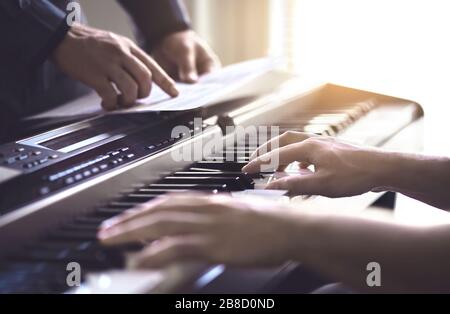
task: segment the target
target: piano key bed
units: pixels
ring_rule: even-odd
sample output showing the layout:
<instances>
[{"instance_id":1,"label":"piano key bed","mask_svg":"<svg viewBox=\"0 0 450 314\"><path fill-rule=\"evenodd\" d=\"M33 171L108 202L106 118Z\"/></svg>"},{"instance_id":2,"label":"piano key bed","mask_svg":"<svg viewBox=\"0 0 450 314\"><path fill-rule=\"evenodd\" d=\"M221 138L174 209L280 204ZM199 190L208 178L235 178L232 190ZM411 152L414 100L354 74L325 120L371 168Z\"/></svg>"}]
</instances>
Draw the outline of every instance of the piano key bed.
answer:
<instances>
[{"instance_id":1,"label":"piano key bed","mask_svg":"<svg viewBox=\"0 0 450 314\"><path fill-rule=\"evenodd\" d=\"M223 146L222 151L209 153L202 161L178 163L168 161L170 148L158 152L155 156L142 158L138 163L132 163L117 173L87 185L63 197L53 200L51 204L45 203L40 208L0 225L1 246L10 248L0 258L0 293L64 293L75 290L67 285L67 265L72 262L80 263L82 270L82 280L86 283L88 274L122 270L126 267L125 253L142 249L142 245L138 244L113 248L100 246L96 238L97 231L102 222L127 210L164 194L194 191L206 193L230 193L258 189L261 183L271 178L271 172L252 175L241 172L242 167L249 161L249 157L262 142L259 138L248 137L236 139L234 134L223 134L224 141L233 136L233 146ZM218 129L222 118L227 123L231 121L240 126L278 126L281 133L291 130L342 137L369 145L381 145L394 135L392 130L401 130L417 121L422 113L417 104L404 100L330 85L304 94L294 93L275 102L268 101L266 105L261 106L260 102L252 103L218 117L213 133L224 130L223 125ZM202 265L197 273L189 275L164 289L151 289L142 292L177 292L180 287L195 280L212 267ZM367 136L376 124L389 119L392 128L385 127L391 133L375 132L376 136ZM364 122L364 118L378 111L377 121ZM195 145L196 137L184 145ZM390 116L383 115L384 109ZM352 133L351 128L358 130ZM361 127L366 133L360 132ZM359 125L363 120L365 125Z\"/></svg>"}]
</instances>

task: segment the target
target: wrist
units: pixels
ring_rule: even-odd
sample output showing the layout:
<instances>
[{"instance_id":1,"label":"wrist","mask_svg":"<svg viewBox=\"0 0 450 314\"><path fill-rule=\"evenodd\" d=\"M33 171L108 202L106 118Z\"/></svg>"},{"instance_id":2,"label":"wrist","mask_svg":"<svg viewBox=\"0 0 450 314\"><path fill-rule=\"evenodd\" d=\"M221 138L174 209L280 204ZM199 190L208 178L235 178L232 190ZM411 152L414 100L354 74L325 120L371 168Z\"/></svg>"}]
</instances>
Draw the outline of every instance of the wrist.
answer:
<instances>
[{"instance_id":1,"label":"wrist","mask_svg":"<svg viewBox=\"0 0 450 314\"><path fill-rule=\"evenodd\" d=\"M148 37L144 39L143 43L145 50L151 53L156 49L162 45L167 39L172 37L181 33L189 32L193 32L192 28L189 25L185 24L181 24L177 25L173 25L172 28L158 34L153 37Z\"/></svg>"},{"instance_id":2,"label":"wrist","mask_svg":"<svg viewBox=\"0 0 450 314\"><path fill-rule=\"evenodd\" d=\"M64 54L65 48L68 44L69 46L71 41L75 36L75 35L78 31L78 30L81 26L80 24L76 23L75 23L71 26L70 26L58 44L53 50L50 56L50 60L57 63L61 54Z\"/></svg>"},{"instance_id":3,"label":"wrist","mask_svg":"<svg viewBox=\"0 0 450 314\"><path fill-rule=\"evenodd\" d=\"M307 257L313 255L318 244L314 238L315 227L319 216L296 212L286 216L280 232L286 235L285 243L287 243L286 252L286 261L303 262L309 258Z\"/></svg>"},{"instance_id":4,"label":"wrist","mask_svg":"<svg viewBox=\"0 0 450 314\"><path fill-rule=\"evenodd\" d=\"M71 27L65 22L67 21L63 21L50 40L51 41L47 44L49 48L48 52L50 52L46 57L51 60L53 60L53 57L58 48L64 41L71 29Z\"/></svg>"},{"instance_id":5,"label":"wrist","mask_svg":"<svg viewBox=\"0 0 450 314\"><path fill-rule=\"evenodd\" d=\"M448 179L450 171L450 159L445 157L436 157L416 154L400 153L386 153L388 156L384 167L385 177L382 185L388 190L403 193L429 193L442 187L448 186Z\"/></svg>"},{"instance_id":6,"label":"wrist","mask_svg":"<svg viewBox=\"0 0 450 314\"><path fill-rule=\"evenodd\" d=\"M415 172L417 170L416 159L411 155L393 152L379 151L378 154L376 166L372 167L374 174L374 190L381 191L385 190L394 191L402 189L408 180L407 178L411 172Z\"/></svg>"},{"instance_id":7,"label":"wrist","mask_svg":"<svg viewBox=\"0 0 450 314\"><path fill-rule=\"evenodd\" d=\"M392 171L396 171L394 165L397 162L395 157L391 154L384 151L378 150L368 151L370 155L368 159L370 162L365 165L365 166L369 173L369 186L370 190L376 190L383 189L391 185Z\"/></svg>"}]
</instances>

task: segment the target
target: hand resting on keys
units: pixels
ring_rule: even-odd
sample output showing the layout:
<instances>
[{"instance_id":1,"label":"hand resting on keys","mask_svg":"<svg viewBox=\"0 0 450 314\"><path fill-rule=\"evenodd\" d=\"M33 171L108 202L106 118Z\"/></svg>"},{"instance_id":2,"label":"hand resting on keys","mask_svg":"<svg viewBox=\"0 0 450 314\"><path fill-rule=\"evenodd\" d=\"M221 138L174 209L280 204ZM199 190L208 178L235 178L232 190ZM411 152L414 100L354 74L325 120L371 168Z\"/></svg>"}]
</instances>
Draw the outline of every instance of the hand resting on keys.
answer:
<instances>
[{"instance_id":1,"label":"hand resting on keys","mask_svg":"<svg viewBox=\"0 0 450 314\"><path fill-rule=\"evenodd\" d=\"M294 162L299 162L302 169L314 165L314 170L307 174L285 176L270 183L266 189L274 189L289 190L292 195L320 195L330 197L342 197L358 195L370 191L376 192L389 191L399 192L419 200L444 209L450 208L450 198L446 190L445 178L443 174L447 172L447 179L450 171L448 158L442 157L424 156L398 152L391 152L369 147L354 146L332 137L324 137L297 132L288 132L272 140L258 148L251 157L251 162L242 169L246 172L253 173L260 171L261 167L274 158L279 161L279 170L283 170L285 166Z\"/></svg>"},{"instance_id":2,"label":"hand resting on keys","mask_svg":"<svg viewBox=\"0 0 450 314\"><path fill-rule=\"evenodd\" d=\"M266 189L274 189L289 190L292 195L321 195L331 197L337 197L358 195L373 190L381 185L379 173L379 163L386 157L384 152L370 148L357 147L339 141L331 137L323 137L297 132L288 132L263 145L251 156L251 162L243 168L243 172L256 173L261 171L261 167L273 160L278 160L279 171L294 162L299 162L302 169L313 165L315 169L308 174L290 175L271 182Z\"/></svg>"},{"instance_id":3,"label":"hand resting on keys","mask_svg":"<svg viewBox=\"0 0 450 314\"><path fill-rule=\"evenodd\" d=\"M186 194L166 196L150 202L128 213L105 223L98 236L105 245L111 246L145 241L150 243L142 251L129 256L131 268L163 268L173 263L195 261L244 267L259 267L280 265L288 261L296 261L333 279L341 282L355 291L370 292L450 292L447 279L450 275L450 255L446 249L450 240L449 225L437 225L425 227L408 226L390 221L373 220L366 217L316 214L295 209L276 203L241 200L237 201L227 196L203 196ZM377 262L382 268L382 286L373 288L366 285L367 265L371 262Z\"/></svg>"},{"instance_id":4,"label":"hand resting on keys","mask_svg":"<svg viewBox=\"0 0 450 314\"><path fill-rule=\"evenodd\" d=\"M296 244L289 241L289 229L296 228L291 217L296 213L286 208L282 215L277 205L266 202L236 200L224 195L208 196L189 194L164 196L153 202L148 203L121 216L105 222L98 236L105 245L119 245L133 242L158 240L132 258L135 267L161 267L173 261L189 259L202 259L212 263L226 263L232 265L252 265L267 266L278 265L291 258Z\"/></svg>"}]
</instances>

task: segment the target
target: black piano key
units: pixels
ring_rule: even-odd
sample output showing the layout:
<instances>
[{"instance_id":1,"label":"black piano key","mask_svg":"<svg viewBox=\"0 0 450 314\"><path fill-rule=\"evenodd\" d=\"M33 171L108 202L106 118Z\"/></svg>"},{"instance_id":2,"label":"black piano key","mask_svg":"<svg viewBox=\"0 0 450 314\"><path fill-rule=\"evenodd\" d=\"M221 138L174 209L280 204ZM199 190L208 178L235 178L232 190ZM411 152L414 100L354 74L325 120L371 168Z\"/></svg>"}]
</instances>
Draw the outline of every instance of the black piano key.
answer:
<instances>
[{"instance_id":1,"label":"black piano key","mask_svg":"<svg viewBox=\"0 0 450 314\"><path fill-rule=\"evenodd\" d=\"M205 158L205 161L210 161L214 162L218 161L223 162L243 162L247 163L251 160L250 159L249 157L239 156L230 156L222 155L220 156L210 156Z\"/></svg>"},{"instance_id":2,"label":"black piano key","mask_svg":"<svg viewBox=\"0 0 450 314\"><path fill-rule=\"evenodd\" d=\"M62 239L46 239L36 243L30 244L25 246L25 248L33 250L33 249L52 250L62 250L66 249L73 250L77 250L81 251L86 250L96 245L96 241L66 241Z\"/></svg>"},{"instance_id":3,"label":"black piano key","mask_svg":"<svg viewBox=\"0 0 450 314\"><path fill-rule=\"evenodd\" d=\"M27 261L21 261L13 260L11 256L8 261L4 261L2 268L0 272L0 280L2 280L2 275L14 273L15 274L22 274L26 276L30 276L36 274L41 274L48 270L49 265L45 262Z\"/></svg>"},{"instance_id":4,"label":"black piano key","mask_svg":"<svg viewBox=\"0 0 450 314\"><path fill-rule=\"evenodd\" d=\"M204 169L208 169L226 171L241 171L241 170L244 166L248 164L248 162L243 162L239 161L235 162L223 162L219 161L215 162L211 161L201 161L196 163L190 168Z\"/></svg>"},{"instance_id":5,"label":"black piano key","mask_svg":"<svg viewBox=\"0 0 450 314\"><path fill-rule=\"evenodd\" d=\"M174 176L170 176L163 179L160 183L171 184L217 184L221 185L226 184L228 191L236 191L243 190L251 188L251 185L249 185L243 180L239 176L231 177L223 177L215 176L217 177L205 176L187 177L189 176L182 177Z\"/></svg>"},{"instance_id":6,"label":"black piano key","mask_svg":"<svg viewBox=\"0 0 450 314\"><path fill-rule=\"evenodd\" d=\"M146 188L141 189L137 190L134 194L139 194L144 195L148 197L155 197L163 195L169 193L186 193L190 191L188 189L170 188L164 188L148 187Z\"/></svg>"},{"instance_id":7,"label":"black piano key","mask_svg":"<svg viewBox=\"0 0 450 314\"><path fill-rule=\"evenodd\" d=\"M222 172L221 170L217 169L201 168L195 167L191 167L186 170L192 171L203 172L218 173Z\"/></svg>"},{"instance_id":8,"label":"black piano key","mask_svg":"<svg viewBox=\"0 0 450 314\"><path fill-rule=\"evenodd\" d=\"M149 193L149 194L144 193L140 194L136 193L131 193L133 194L128 194L125 198L124 196L124 200L128 201L132 201L138 203L142 203L150 201L158 197L160 194L157 195Z\"/></svg>"},{"instance_id":9,"label":"black piano key","mask_svg":"<svg viewBox=\"0 0 450 314\"><path fill-rule=\"evenodd\" d=\"M223 192L228 191L227 185L225 184L173 184L155 183L157 184L152 184L146 189L140 189L139 192L144 192L148 191L151 192L153 188L154 189L159 189L157 190L166 189L170 191L175 190L191 191L189 190L200 191L212 191L216 190L220 192Z\"/></svg>"},{"instance_id":10,"label":"black piano key","mask_svg":"<svg viewBox=\"0 0 450 314\"><path fill-rule=\"evenodd\" d=\"M75 218L74 222L77 223L87 224L91 225L95 225L100 226L105 219L100 217L88 216L83 216Z\"/></svg>"},{"instance_id":11,"label":"black piano key","mask_svg":"<svg viewBox=\"0 0 450 314\"><path fill-rule=\"evenodd\" d=\"M224 177L238 177L248 184L248 185L253 186L254 184L254 179L260 179L263 177L259 174L252 174L244 173L240 171L234 171L230 172L224 171L216 171L212 172L210 171L206 172L200 171L179 171L181 172L176 172L172 175L175 176L210 176L215 177L213 176Z\"/></svg>"},{"instance_id":12,"label":"black piano key","mask_svg":"<svg viewBox=\"0 0 450 314\"><path fill-rule=\"evenodd\" d=\"M124 267L124 255L116 250L97 247L93 247L93 248L83 251L65 249L61 250L57 249L40 249L28 250L15 255L11 258L14 260L23 261L32 261L43 262L61 265L66 265L71 262L78 262L83 268L91 270L104 269L109 269L115 267Z\"/></svg>"},{"instance_id":13,"label":"black piano key","mask_svg":"<svg viewBox=\"0 0 450 314\"><path fill-rule=\"evenodd\" d=\"M131 202L126 202L115 201L108 203L107 207L111 209L115 209L124 211L124 210L132 208L139 204Z\"/></svg>"},{"instance_id":14,"label":"black piano key","mask_svg":"<svg viewBox=\"0 0 450 314\"><path fill-rule=\"evenodd\" d=\"M27 247L31 250L68 250L76 252L85 252L104 251L102 250L111 251L111 250L128 252L141 250L143 248L143 244L137 243L122 245L115 247L111 249L104 246L98 241L69 241L57 240L49 239L51 240L42 241L36 244Z\"/></svg>"},{"instance_id":15,"label":"black piano key","mask_svg":"<svg viewBox=\"0 0 450 314\"><path fill-rule=\"evenodd\" d=\"M225 148L224 150L217 152L213 153L215 154L226 155L226 154L235 155L240 155L244 156L248 155L252 153L250 149L246 148Z\"/></svg>"},{"instance_id":16,"label":"black piano key","mask_svg":"<svg viewBox=\"0 0 450 314\"><path fill-rule=\"evenodd\" d=\"M63 293L69 289L66 282L67 275L66 266L65 264L48 264L49 266L42 272L38 274L33 274L30 276L28 276L26 282L19 288L26 293Z\"/></svg>"},{"instance_id":17,"label":"black piano key","mask_svg":"<svg viewBox=\"0 0 450 314\"><path fill-rule=\"evenodd\" d=\"M58 230L60 231L55 231L50 233L49 238L52 239L70 240L79 241L93 241L97 239L97 231L95 230L89 231L67 230Z\"/></svg>"},{"instance_id":18,"label":"black piano key","mask_svg":"<svg viewBox=\"0 0 450 314\"><path fill-rule=\"evenodd\" d=\"M247 146L239 146L232 148L226 148L225 151L230 150L228 151L233 151L244 152L250 154L251 154L260 147L263 143L259 143L259 142L253 145ZM266 138L269 139L270 137Z\"/></svg>"},{"instance_id":19,"label":"black piano key","mask_svg":"<svg viewBox=\"0 0 450 314\"><path fill-rule=\"evenodd\" d=\"M49 250L41 249L35 249L33 250L25 250L21 252L17 253L11 257L11 260L16 261L14 260L21 261L27 261L48 262L59 262L64 260L67 255L69 250L65 249L61 250L55 250L47 249Z\"/></svg>"},{"instance_id":20,"label":"black piano key","mask_svg":"<svg viewBox=\"0 0 450 314\"><path fill-rule=\"evenodd\" d=\"M252 179L251 175L248 174L240 171L214 171L214 172L198 170L199 171L179 171L172 174L169 176L189 176L187 177L194 176L208 176L215 177L213 176L224 177L239 177L244 180L247 179L249 182L253 180Z\"/></svg>"},{"instance_id":21,"label":"black piano key","mask_svg":"<svg viewBox=\"0 0 450 314\"><path fill-rule=\"evenodd\" d=\"M87 224L79 223L70 223L62 227L66 230L82 231L93 232L99 231L98 230L98 226L96 225Z\"/></svg>"},{"instance_id":22,"label":"black piano key","mask_svg":"<svg viewBox=\"0 0 450 314\"><path fill-rule=\"evenodd\" d=\"M94 215L98 217L101 217L105 220L114 216L122 214L126 209L118 208L101 207L96 209Z\"/></svg>"},{"instance_id":23,"label":"black piano key","mask_svg":"<svg viewBox=\"0 0 450 314\"><path fill-rule=\"evenodd\" d=\"M97 250L93 250L84 252L75 251L71 251L67 257L67 261L78 261L82 267L92 270L96 269L103 270L111 269L116 268L125 268L125 257L123 253L119 251L114 249L107 250L105 249L101 250Z\"/></svg>"}]
</instances>

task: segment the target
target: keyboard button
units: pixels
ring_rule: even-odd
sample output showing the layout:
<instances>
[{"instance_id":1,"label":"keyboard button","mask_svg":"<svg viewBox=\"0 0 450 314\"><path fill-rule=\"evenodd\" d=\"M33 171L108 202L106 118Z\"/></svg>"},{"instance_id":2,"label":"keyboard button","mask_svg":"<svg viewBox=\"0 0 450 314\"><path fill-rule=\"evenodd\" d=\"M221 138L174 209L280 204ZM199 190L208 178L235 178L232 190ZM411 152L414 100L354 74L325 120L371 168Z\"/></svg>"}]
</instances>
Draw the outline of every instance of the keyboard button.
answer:
<instances>
[{"instance_id":1,"label":"keyboard button","mask_svg":"<svg viewBox=\"0 0 450 314\"><path fill-rule=\"evenodd\" d=\"M39 160L39 164L43 164L47 162L48 162L48 158L44 158Z\"/></svg>"},{"instance_id":2,"label":"keyboard button","mask_svg":"<svg viewBox=\"0 0 450 314\"><path fill-rule=\"evenodd\" d=\"M39 192L41 195L45 195L49 193L50 193L50 188L48 187L43 187L41 188L40 188Z\"/></svg>"},{"instance_id":3,"label":"keyboard button","mask_svg":"<svg viewBox=\"0 0 450 314\"><path fill-rule=\"evenodd\" d=\"M16 157L17 162L18 161L22 161L28 158L29 156L25 154L23 154Z\"/></svg>"},{"instance_id":4,"label":"keyboard button","mask_svg":"<svg viewBox=\"0 0 450 314\"><path fill-rule=\"evenodd\" d=\"M65 179L65 183L66 185L70 185L74 183L75 181L76 180L72 177L69 177Z\"/></svg>"},{"instance_id":5,"label":"keyboard button","mask_svg":"<svg viewBox=\"0 0 450 314\"><path fill-rule=\"evenodd\" d=\"M7 165L11 165L14 164L17 160L16 158L18 157L9 157L11 158L7 158L3 163Z\"/></svg>"},{"instance_id":6,"label":"keyboard button","mask_svg":"<svg viewBox=\"0 0 450 314\"><path fill-rule=\"evenodd\" d=\"M91 174L91 171L88 170L83 172L83 176L86 178L91 176L92 172Z\"/></svg>"},{"instance_id":7,"label":"keyboard button","mask_svg":"<svg viewBox=\"0 0 450 314\"><path fill-rule=\"evenodd\" d=\"M28 169L29 169L33 168L33 164L32 163L28 163L26 164L25 165L24 163L23 168Z\"/></svg>"}]
</instances>

